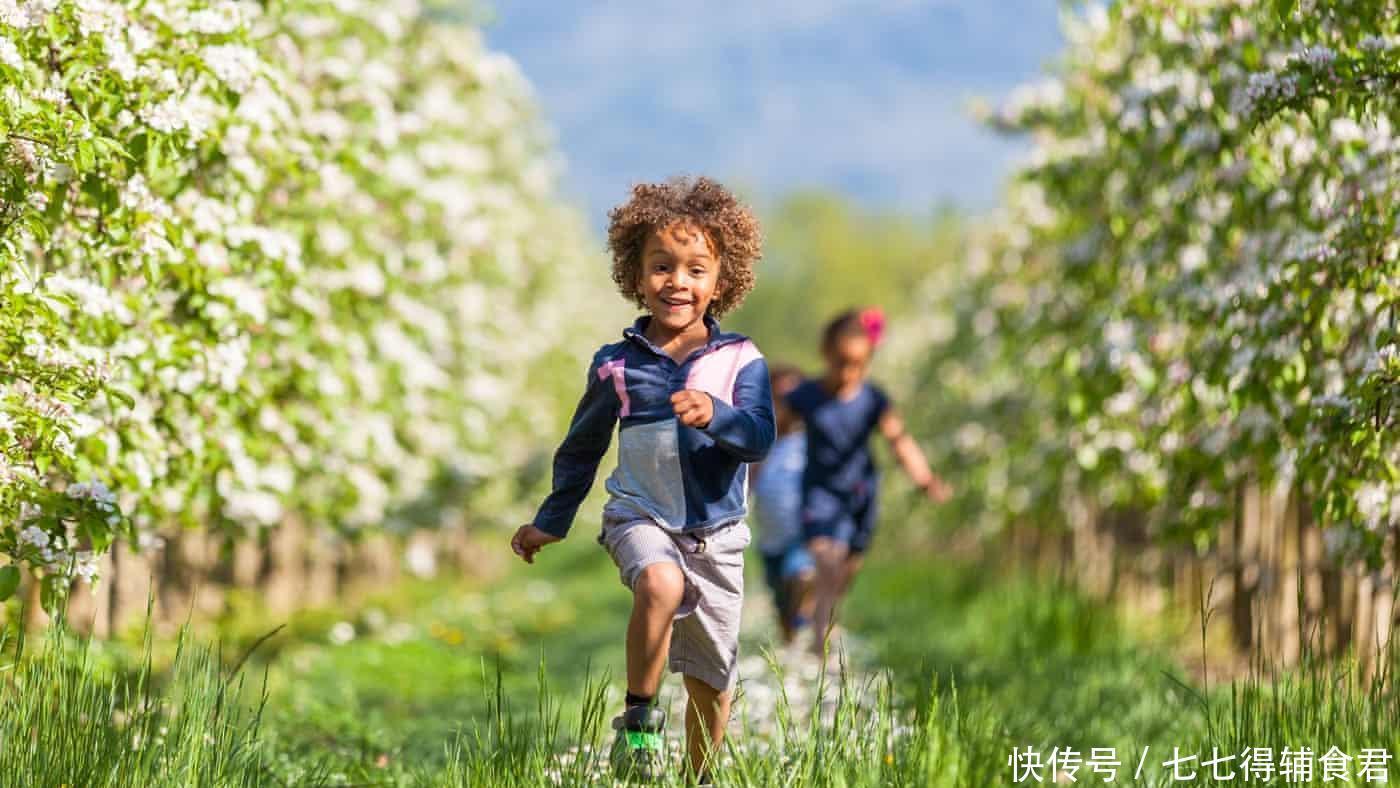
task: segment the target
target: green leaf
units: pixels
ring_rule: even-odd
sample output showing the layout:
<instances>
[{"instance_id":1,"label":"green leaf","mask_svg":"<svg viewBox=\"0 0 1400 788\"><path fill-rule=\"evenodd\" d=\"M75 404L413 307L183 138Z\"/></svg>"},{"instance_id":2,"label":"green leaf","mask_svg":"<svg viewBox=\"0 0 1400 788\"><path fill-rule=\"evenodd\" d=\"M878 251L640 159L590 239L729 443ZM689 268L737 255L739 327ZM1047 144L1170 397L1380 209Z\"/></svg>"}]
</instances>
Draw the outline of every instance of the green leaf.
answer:
<instances>
[{"instance_id":1,"label":"green leaf","mask_svg":"<svg viewBox=\"0 0 1400 788\"><path fill-rule=\"evenodd\" d=\"M57 226L60 224L63 210L66 198L65 198L61 189L57 194L53 195L49 201L45 211L45 221L52 226Z\"/></svg>"},{"instance_id":2,"label":"green leaf","mask_svg":"<svg viewBox=\"0 0 1400 788\"><path fill-rule=\"evenodd\" d=\"M20 580L20 571L18 567L14 565L8 565L4 567L0 567L0 601L6 600L12 596L18 588Z\"/></svg>"},{"instance_id":3,"label":"green leaf","mask_svg":"<svg viewBox=\"0 0 1400 788\"><path fill-rule=\"evenodd\" d=\"M76 162L80 172L86 172L92 168L95 162L94 147L89 141L83 141L78 143L76 150Z\"/></svg>"}]
</instances>

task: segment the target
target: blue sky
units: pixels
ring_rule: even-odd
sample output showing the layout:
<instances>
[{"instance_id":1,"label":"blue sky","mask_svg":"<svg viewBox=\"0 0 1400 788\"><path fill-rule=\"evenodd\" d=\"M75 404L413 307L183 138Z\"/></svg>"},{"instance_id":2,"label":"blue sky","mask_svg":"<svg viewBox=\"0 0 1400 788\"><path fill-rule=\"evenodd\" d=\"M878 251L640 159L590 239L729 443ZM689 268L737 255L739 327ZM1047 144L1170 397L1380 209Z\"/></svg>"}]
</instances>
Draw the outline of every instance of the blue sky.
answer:
<instances>
[{"instance_id":1,"label":"blue sky","mask_svg":"<svg viewBox=\"0 0 1400 788\"><path fill-rule=\"evenodd\" d=\"M681 3L670 0L498 0L485 32L492 47L514 56L533 84L567 161L565 187L597 225L632 183L678 172L709 173L764 199L811 185L839 190L868 205L920 212L945 199L975 210L993 203L998 186L1025 143L998 138L968 118L967 103L975 95L997 100L1017 84L1037 78L1061 47L1057 0L715 0Z\"/></svg>"}]
</instances>

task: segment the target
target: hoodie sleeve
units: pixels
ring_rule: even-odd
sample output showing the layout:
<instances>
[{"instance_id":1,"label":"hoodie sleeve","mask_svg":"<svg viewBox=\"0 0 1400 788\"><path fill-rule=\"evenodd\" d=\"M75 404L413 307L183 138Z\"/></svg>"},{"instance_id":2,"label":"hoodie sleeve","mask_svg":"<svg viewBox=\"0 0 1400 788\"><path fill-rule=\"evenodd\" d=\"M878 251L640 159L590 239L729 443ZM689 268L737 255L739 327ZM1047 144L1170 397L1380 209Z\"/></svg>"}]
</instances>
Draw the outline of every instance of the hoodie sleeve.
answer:
<instances>
[{"instance_id":1,"label":"hoodie sleeve","mask_svg":"<svg viewBox=\"0 0 1400 788\"><path fill-rule=\"evenodd\" d=\"M713 414L710 423L702 430L720 446L745 463L761 461L767 454L774 440L776 431L768 369L764 360L761 356L750 361L736 374L731 405L712 395Z\"/></svg>"},{"instance_id":2,"label":"hoodie sleeve","mask_svg":"<svg viewBox=\"0 0 1400 788\"><path fill-rule=\"evenodd\" d=\"M590 363L585 390L576 408L567 433L554 456L553 471L553 489L540 506L533 523L538 528L552 535L564 538L569 530L577 511L593 484L598 467L609 446L620 411L620 400L616 390L613 376L623 370L611 368L601 350Z\"/></svg>"}]
</instances>

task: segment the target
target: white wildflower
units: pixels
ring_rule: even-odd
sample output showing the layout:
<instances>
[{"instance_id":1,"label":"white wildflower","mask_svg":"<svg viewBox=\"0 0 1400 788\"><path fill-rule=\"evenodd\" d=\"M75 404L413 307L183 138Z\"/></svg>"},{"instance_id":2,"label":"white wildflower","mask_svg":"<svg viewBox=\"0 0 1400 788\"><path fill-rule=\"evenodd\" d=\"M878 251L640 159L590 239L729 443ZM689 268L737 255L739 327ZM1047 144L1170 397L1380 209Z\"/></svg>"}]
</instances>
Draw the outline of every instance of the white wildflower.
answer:
<instances>
[{"instance_id":1,"label":"white wildflower","mask_svg":"<svg viewBox=\"0 0 1400 788\"><path fill-rule=\"evenodd\" d=\"M333 644L342 645L353 640L356 634L354 626L349 622L345 621L341 621L332 626L328 634L329 639Z\"/></svg>"}]
</instances>

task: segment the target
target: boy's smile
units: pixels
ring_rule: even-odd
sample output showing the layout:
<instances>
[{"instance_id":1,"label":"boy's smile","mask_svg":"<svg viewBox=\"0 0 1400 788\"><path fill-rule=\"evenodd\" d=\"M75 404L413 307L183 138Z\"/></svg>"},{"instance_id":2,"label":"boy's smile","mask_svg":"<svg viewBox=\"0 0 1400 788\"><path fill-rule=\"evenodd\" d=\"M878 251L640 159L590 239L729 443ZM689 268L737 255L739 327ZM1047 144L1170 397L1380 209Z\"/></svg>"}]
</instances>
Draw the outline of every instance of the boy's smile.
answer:
<instances>
[{"instance_id":1,"label":"boy's smile","mask_svg":"<svg viewBox=\"0 0 1400 788\"><path fill-rule=\"evenodd\" d=\"M639 285L646 305L653 318L648 328L649 339L664 347L674 342L687 347L702 344L709 334L703 319L716 293L720 265L705 234L692 223L678 222L648 235L642 251L642 268Z\"/></svg>"}]
</instances>

